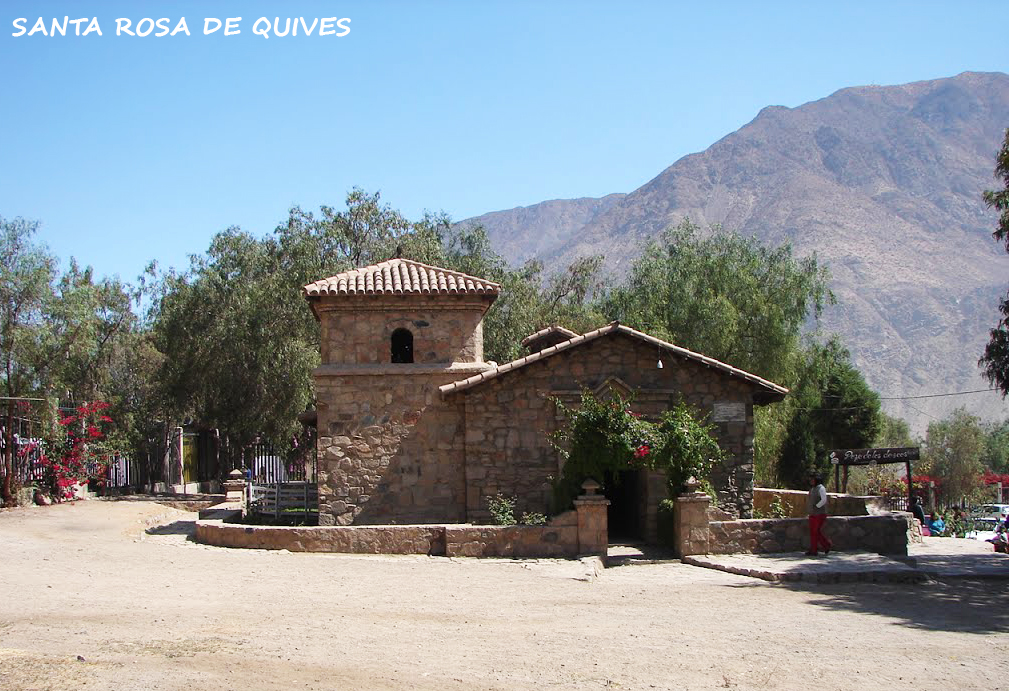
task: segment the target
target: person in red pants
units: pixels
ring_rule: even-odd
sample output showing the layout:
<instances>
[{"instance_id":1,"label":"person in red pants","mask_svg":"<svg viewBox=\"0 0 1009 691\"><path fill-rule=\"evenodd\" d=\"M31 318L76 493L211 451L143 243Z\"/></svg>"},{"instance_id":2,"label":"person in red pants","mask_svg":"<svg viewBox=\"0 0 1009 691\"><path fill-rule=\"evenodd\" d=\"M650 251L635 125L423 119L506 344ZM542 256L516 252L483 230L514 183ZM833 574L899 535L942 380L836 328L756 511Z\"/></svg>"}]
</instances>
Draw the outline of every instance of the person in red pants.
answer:
<instances>
[{"instance_id":1,"label":"person in red pants","mask_svg":"<svg viewBox=\"0 0 1009 691\"><path fill-rule=\"evenodd\" d=\"M807 499L807 509L809 516L810 545L806 555L811 556L818 556L818 549L822 546L825 555L829 554L833 544L822 532L827 515L827 493L821 477L812 475L810 480L811 486Z\"/></svg>"}]
</instances>

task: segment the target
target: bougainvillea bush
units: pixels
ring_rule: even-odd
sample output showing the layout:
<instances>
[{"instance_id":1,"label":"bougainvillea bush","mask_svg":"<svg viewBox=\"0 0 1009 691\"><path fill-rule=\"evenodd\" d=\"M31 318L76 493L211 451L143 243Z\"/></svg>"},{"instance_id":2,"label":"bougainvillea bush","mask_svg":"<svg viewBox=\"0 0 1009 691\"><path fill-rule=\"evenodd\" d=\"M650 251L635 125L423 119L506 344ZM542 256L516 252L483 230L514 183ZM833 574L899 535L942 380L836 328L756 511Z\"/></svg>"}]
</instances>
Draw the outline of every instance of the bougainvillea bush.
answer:
<instances>
[{"instance_id":1,"label":"bougainvillea bush","mask_svg":"<svg viewBox=\"0 0 1009 691\"><path fill-rule=\"evenodd\" d=\"M110 404L102 402L94 402L83 405L70 414L61 416L51 439L42 445L39 460L42 470L40 489L57 501L73 499L75 485L83 485L92 480L103 482L107 472L111 450L108 446L105 429L113 422L105 413ZM25 453L34 451L36 447L24 448Z\"/></svg>"},{"instance_id":2,"label":"bougainvillea bush","mask_svg":"<svg viewBox=\"0 0 1009 691\"><path fill-rule=\"evenodd\" d=\"M567 419L567 425L555 434L553 440L555 446L565 459L562 476L554 483L555 508L562 511L580 494L582 481L591 478L601 483L605 489L620 480L620 474L626 470L663 470L666 474L671 497L681 493L687 480L692 476L705 485L713 465L723 454L713 434L713 426L708 424L688 406L681 402L664 412L658 421L650 421L631 410L631 402L616 395L610 400L600 400L588 392L583 392L578 409L569 408L556 401L558 407Z\"/></svg>"}]
</instances>

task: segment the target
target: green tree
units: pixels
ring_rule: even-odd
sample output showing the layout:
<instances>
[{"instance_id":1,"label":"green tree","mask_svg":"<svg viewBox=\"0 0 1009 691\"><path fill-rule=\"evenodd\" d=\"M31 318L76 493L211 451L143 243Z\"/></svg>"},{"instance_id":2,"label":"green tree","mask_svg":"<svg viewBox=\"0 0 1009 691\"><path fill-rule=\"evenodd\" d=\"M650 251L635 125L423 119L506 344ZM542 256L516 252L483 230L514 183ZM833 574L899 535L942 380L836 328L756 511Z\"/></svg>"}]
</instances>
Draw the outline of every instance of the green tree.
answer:
<instances>
[{"instance_id":1,"label":"green tree","mask_svg":"<svg viewBox=\"0 0 1009 691\"><path fill-rule=\"evenodd\" d=\"M3 394L7 397L6 416L13 417L12 397L31 397L47 399L53 404L35 408L50 425L54 422L57 401L64 397L92 400L108 397L112 390L110 378L111 361L123 335L133 327L135 321L129 289L117 280L104 279L95 281L91 268L82 268L71 258L68 271L59 277L56 258L45 247L33 240L40 224L22 219L5 220L0 217L0 354L2 370ZM6 504L12 503L10 485L13 444L7 436L3 498ZM7 425L8 436L14 431Z\"/></svg>"},{"instance_id":2,"label":"green tree","mask_svg":"<svg viewBox=\"0 0 1009 691\"><path fill-rule=\"evenodd\" d=\"M788 401L791 411L781 446L778 475L782 482L794 488L807 488L809 474L814 472L826 475L829 470L828 453L833 448L867 448L880 432L880 404L878 395L869 388L862 375L850 362L850 354L835 337L823 345L813 344L807 349L800 371L799 380Z\"/></svg>"},{"instance_id":3,"label":"green tree","mask_svg":"<svg viewBox=\"0 0 1009 691\"><path fill-rule=\"evenodd\" d=\"M41 332L45 326L44 316L51 297L51 285L56 273L56 259L43 247L35 243L33 237L38 229L38 223L20 218L9 220L0 217L0 353L4 394L8 399L4 407L8 421L14 417L14 398L28 396L39 391L40 386L38 366L41 361ZM6 434L4 460L5 468L2 496L5 507L14 504L11 487L13 469L13 427L5 424Z\"/></svg>"},{"instance_id":4,"label":"green tree","mask_svg":"<svg viewBox=\"0 0 1009 691\"><path fill-rule=\"evenodd\" d=\"M990 331L990 339L979 362L988 381L1002 392L1003 397L1009 393L1009 294L1000 301L999 309L1001 316L995 328ZM994 239L1004 244L1006 251L1009 252L1009 130L1007 128L1001 150L996 155L995 177L999 180L1002 189L988 190L983 193L983 198L987 206L999 212L999 217L996 229L993 234Z\"/></svg>"},{"instance_id":5,"label":"green tree","mask_svg":"<svg viewBox=\"0 0 1009 691\"><path fill-rule=\"evenodd\" d=\"M788 383L792 379L800 344L800 330L808 316L818 317L824 305L834 299L828 288L828 273L813 256L803 259L795 258L789 245L769 249L753 237L747 238L713 225L706 233L686 219L681 224L664 232L632 265L627 283L611 292L602 305L608 317L767 378Z\"/></svg>"},{"instance_id":6,"label":"green tree","mask_svg":"<svg viewBox=\"0 0 1009 691\"><path fill-rule=\"evenodd\" d=\"M949 417L929 424L925 441L924 460L931 475L941 479L943 491L948 499L956 501L964 498L969 500L977 497L982 487L983 466L980 459L984 450L984 435L978 418L961 407L953 411Z\"/></svg>"},{"instance_id":7,"label":"green tree","mask_svg":"<svg viewBox=\"0 0 1009 691\"><path fill-rule=\"evenodd\" d=\"M910 432L910 428L907 422L901 418L897 418L881 412L880 419L879 433L872 443L873 447L880 448L900 448L917 446L918 442L913 439Z\"/></svg>"},{"instance_id":8,"label":"green tree","mask_svg":"<svg viewBox=\"0 0 1009 691\"><path fill-rule=\"evenodd\" d=\"M317 329L291 275L283 270L275 239L259 240L234 228L215 236L206 257L194 257L188 273L163 275L153 325L154 344L162 356L157 376L162 396L173 419L191 417L206 425L219 428L231 439L230 448L240 448L261 434L278 441L286 440L295 427L297 417L311 402L311 370L318 362Z\"/></svg>"},{"instance_id":9,"label":"green tree","mask_svg":"<svg viewBox=\"0 0 1009 691\"><path fill-rule=\"evenodd\" d=\"M1009 472L1009 419L996 423L987 423L983 426L984 444L981 459L983 466L996 473L1004 473Z\"/></svg>"}]
</instances>

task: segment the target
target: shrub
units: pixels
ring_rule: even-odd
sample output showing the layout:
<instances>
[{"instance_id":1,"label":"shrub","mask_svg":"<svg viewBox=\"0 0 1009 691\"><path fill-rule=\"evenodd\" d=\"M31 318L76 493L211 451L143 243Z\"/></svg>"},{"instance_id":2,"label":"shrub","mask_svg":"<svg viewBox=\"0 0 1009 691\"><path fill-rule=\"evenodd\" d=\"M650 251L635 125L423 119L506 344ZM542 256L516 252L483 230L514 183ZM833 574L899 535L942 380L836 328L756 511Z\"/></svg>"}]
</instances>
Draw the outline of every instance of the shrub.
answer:
<instances>
[{"instance_id":1,"label":"shrub","mask_svg":"<svg viewBox=\"0 0 1009 691\"><path fill-rule=\"evenodd\" d=\"M499 494L487 498L488 509L491 514L493 523L497 525L512 525L516 524L515 513L516 498Z\"/></svg>"},{"instance_id":2,"label":"shrub","mask_svg":"<svg viewBox=\"0 0 1009 691\"><path fill-rule=\"evenodd\" d=\"M534 512L524 512L519 519L519 523L525 525L546 525L548 518L545 514Z\"/></svg>"},{"instance_id":3,"label":"shrub","mask_svg":"<svg viewBox=\"0 0 1009 691\"><path fill-rule=\"evenodd\" d=\"M73 498L73 486L79 484L83 485L94 479L103 482L108 465L109 450L102 427L113 420L102 412L110 406L105 402L93 402L77 408L75 412L59 419L56 437L52 441L39 447L37 441L25 446L19 453L29 454L40 450L39 459L42 469L41 489L57 502Z\"/></svg>"}]
</instances>

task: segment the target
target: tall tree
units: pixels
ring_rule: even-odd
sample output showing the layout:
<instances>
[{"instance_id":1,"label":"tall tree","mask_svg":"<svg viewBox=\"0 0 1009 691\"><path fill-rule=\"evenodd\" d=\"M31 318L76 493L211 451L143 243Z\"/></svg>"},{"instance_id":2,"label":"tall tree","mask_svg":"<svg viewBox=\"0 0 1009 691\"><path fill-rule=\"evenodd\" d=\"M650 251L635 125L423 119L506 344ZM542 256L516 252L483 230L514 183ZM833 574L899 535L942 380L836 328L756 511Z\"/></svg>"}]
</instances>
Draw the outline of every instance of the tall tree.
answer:
<instances>
[{"instance_id":1,"label":"tall tree","mask_svg":"<svg viewBox=\"0 0 1009 691\"><path fill-rule=\"evenodd\" d=\"M52 284L56 271L55 258L43 247L34 242L39 223L19 218L8 220L0 217L0 354L2 369L3 392L7 398L3 405L7 423L4 427L4 479L2 487L2 497L5 507L14 504L11 487L14 448L13 439L14 398L26 396L39 390L39 374L37 366L41 360L41 330L45 327L44 314L52 292Z\"/></svg>"},{"instance_id":2,"label":"tall tree","mask_svg":"<svg viewBox=\"0 0 1009 691\"><path fill-rule=\"evenodd\" d=\"M789 399L791 413L781 446L778 474L780 480L796 489L808 487L807 479L810 473L826 474L829 469L828 451L838 448L863 448L869 446L880 431L880 403L878 395L869 388L862 375L850 362L850 354L835 338L822 345L814 344L807 349L801 368L798 382Z\"/></svg>"},{"instance_id":3,"label":"tall tree","mask_svg":"<svg viewBox=\"0 0 1009 691\"><path fill-rule=\"evenodd\" d=\"M909 425L904 419L891 416L881 412L880 419L879 433L873 443L874 447L887 448L916 446L917 442L912 438Z\"/></svg>"},{"instance_id":4,"label":"tall tree","mask_svg":"<svg viewBox=\"0 0 1009 691\"><path fill-rule=\"evenodd\" d=\"M129 290L117 280L105 279L95 282L91 268L82 268L71 258L68 271L58 278L56 258L43 246L34 241L39 223L18 218L10 220L0 219L0 378L3 393L7 398L6 417L12 417L11 398L28 396L56 400L66 397L68 391L81 400L103 398L110 392L108 375L110 360L121 336L130 329L134 321ZM4 463L6 468L3 495L5 503L11 503L9 483L13 449L11 424L7 426ZM43 417L54 418L55 406L42 406Z\"/></svg>"},{"instance_id":5,"label":"tall tree","mask_svg":"<svg viewBox=\"0 0 1009 691\"><path fill-rule=\"evenodd\" d=\"M984 447L981 457L982 464L988 469L997 473L1004 473L1009 472L1009 419L999 422L991 422L983 425Z\"/></svg>"},{"instance_id":6,"label":"tall tree","mask_svg":"<svg viewBox=\"0 0 1009 691\"><path fill-rule=\"evenodd\" d=\"M984 436L978 418L970 414L963 408L958 408L945 419L930 423L926 434L924 460L930 474L941 479L944 491L948 499L956 501L975 498L981 489L983 468L981 457L984 450Z\"/></svg>"},{"instance_id":7,"label":"tall tree","mask_svg":"<svg viewBox=\"0 0 1009 691\"><path fill-rule=\"evenodd\" d=\"M991 384L1001 390L1003 397L1009 393L1009 294L1000 301L999 309L1001 316L995 328L990 331L990 339L979 362L985 376ZM1007 129L1001 150L996 155L995 177L999 180L1002 189L988 190L983 193L983 199L988 206L1000 213L996 229L993 234L994 239L1004 244L1006 251L1009 252L1009 129Z\"/></svg>"},{"instance_id":8,"label":"tall tree","mask_svg":"<svg viewBox=\"0 0 1009 691\"><path fill-rule=\"evenodd\" d=\"M815 257L795 258L789 245L771 249L752 237L747 238L713 225L705 234L700 227L687 220L665 232L658 241L648 246L631 268L627 283L611 292L603 306L608 317L773 380L790 382L800 344L800 329L808 316L818 317L824 305L834 298L828 288L828 274Z\"/></svg>"}]
</instances>

